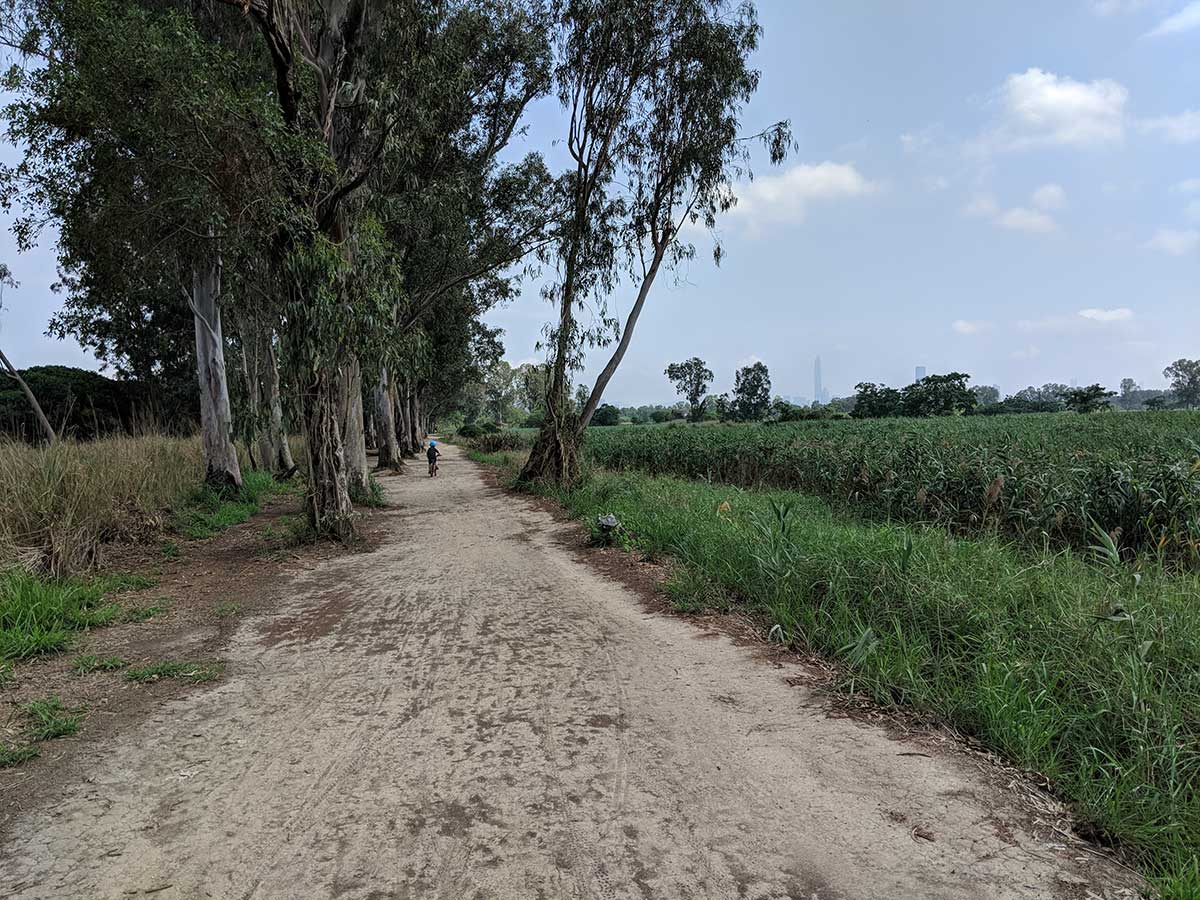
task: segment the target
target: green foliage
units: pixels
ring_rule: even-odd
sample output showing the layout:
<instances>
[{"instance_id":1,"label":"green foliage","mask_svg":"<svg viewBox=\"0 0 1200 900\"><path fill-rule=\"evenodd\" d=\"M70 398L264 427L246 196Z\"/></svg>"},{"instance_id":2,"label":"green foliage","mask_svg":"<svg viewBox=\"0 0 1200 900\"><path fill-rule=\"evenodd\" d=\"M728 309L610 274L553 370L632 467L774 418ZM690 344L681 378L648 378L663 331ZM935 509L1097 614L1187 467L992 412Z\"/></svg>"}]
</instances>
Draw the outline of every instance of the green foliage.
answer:
<instances>
[{"instance_id":1,"label":"green foliage","mask_svg":"<svg viewBox=\"0 0 1200 900\"><path fill-rule=\"evenodd\" d=\"M901 394L902 414L911 417L941 416L968 413L976 406L977 396L966 386L971 377L963 373L953 372L942 375L929 375L906 387Z\"/></svg>"},{"instance_id":2,"label":"green foliage","mask_svg":"<svg viewBox=\"0 0 1200 900\"><path fill-rule=\"evenodd\" d=\"M615 406L611 404L603 404L598 407L593 415L590 425L597 426L614 426L619 424L620 420L620 410Z\"/></svg>"},{"instance_id":3,"label":"green foliage","mask_svg":"<svg viewBox=\"0 0 1200 900\"><path fill-rule=\"evenodd\" d=\"M0 769L18 766L40 755L40 748L32 744L10 746L0 743Z\"/></svg>"},{"instance_id":4,"label":"green foliage","mask_svg":"<svg viewBox=\"0 0 1200 900\"><path fill-rule=\"evenodd\" d=\"M771 384L767 367L761 362L756 362L751 365L741 368L736 374L731 410L733 418L738 421L747 422L760 421L765 418L770 404L770 392Z\"/></svg>"},{"instance_id":5,"label":"green foliage","mask_svg":"<svg viewBox=\"0 0 1200 900\"><path fill-rule=\"evenodd\" d=\"M60 699L55 696L41 700L32 701L20 707L30 721L28 732L31 739L39 742L76 734L84 714L67 710Z\"/></svg>"},{"instance_id":6,"label":"green foliage","mask_svg":"<svg viewBox=\"0 0 1200 900\"><path fill-rule=\"evenodd\" d=\"M184 680L193 683L202 683L214 680L221 675L220 665L193 663L178 661L162 661L157 663L127 669L124 676L127 680L137 683L151 683L166 679Z\"/></svg>"},{"instance_id":7,"label":"green foliage","mask_svg":"<svg viewBox=\"0 0 1200 900\"><path fill-rule=\"evenodd\" d=\"M44 580L17 568L0 572L0 661L25 658L61 651L69 646L75 631L110 623L121 616L121 607L107 599L109 594L125 589L144 586L146 581L136 578L116 576L88 581L68 579Z\"/></svg>"},{"instance_id":8,"label":"green foliage","mask_svg":"<svg viewBox=\"0 0 1200 900\"><path fill-rule=\"evenodd\" d=\"M284 489L270 473L252 469L243 474L243 485L240 490L232 491L204 485L194 491L173 513L173 529L187 538L202 540L210 538L232 526L246 522L259 510L262 502Z\"/></svg>"},{"instance_id":9,"label":"green foliage","mask_svg":"<svg viewBox=\"0 0 1200 900\"><path fill-rule=\"evenodd\" d=\"M369 474L365 491L351 490L351 500L357 505L372 508L382 508L387 506L386 494L381 483L375 476Z\"/></svg>"},{"instance_id":10,"label":"green foliage","mask_svg":"<svg viewBox=\"0 0 1200 900\"><path fill-rule=\"evenodd\" d=\"M636 475L599 473L578 488L558 495L574 515L585 520L614 511L638 551L673 557L687 572L677 577L672 592L685 609L710 605L715 590L744 601L776 640L834 657L845 666L842 685L883 705L903 705L943 718L1020 765L1046 774L1097 832L1121 843L1162 883L1187 883L1200 833L1200 607L1200 579L1149 570L1137 578L1123 568L1101 569L1070 553L1030 555L991 539L956 540L936 531L841 521L813 497Z\"/></svg>"},{"instance_id":11,"label":"green foliage","mask_svg":"<svg viewBox=\"0 0 1200 900\"><path fill-rule=\"evenodd\" d=\"M1064 395L1064 401L1068 410L1084 414L1111 408L1110 398L1117 396L1116 392L1108 390L1099 384L1094 384L1084 388L1071 389Z\"/></svg>"},{"instance_id":12,"label":"green foliage","mask_svg":"<svg viewBox=\"0 0 1200 900\"><path fill-rule=\"evenodd\" d=\"M1171 390L1180 403L1190 408L1200 405L1200 360L1190 360L1182 357L1164 369L1163 376L1170 382Z\"/></svg>"},{"instance_id":13,"label":"green foliage","mask_svg":"<svg viewBox=\"0 0 1200 900\"><path fill-rule=\"evenodd\" d=\"M868 422L815 421L761 428L756 426L606 429L589 431L583 452L594 465L614 469L634 469L748 486L765 485L793 488L821 496L864 517L934 523L962 533L1004 532L1036 545L1049 541L1079 548L1090 545L1092 519L1113 535L1124 553L1148 553L1200 564L1200 453L1194 440L1200 417L1186 412L1087 417L1059 415L877 420Z\"/></svg>"},{"instance_id":14,"label":"green foliage","mask_svg":"<svg viewBox=\"0 0 1200 900\"><path fill-rule=\"evenodd\" d=\"M670 364L666 367L664 375L675 385L677 393L684 396L689 405L689 420L696 423L703 418L705 397L714 376L704 361L697 357L693 357L683 362Z\"/></svg>"},{"instance_id":15,"label":"green foliage","mask_svg":"<svg viewBox=\"0 0 1200 900\"><path fill-rule=\"evenodd\" d=\"M41 405L47 417L61 436L88 439L132 432L142 423L153 422L152 402L144 386L126 381L115 381L95 372L63 366L35 366L20 372ZM40 428L23 393L15 383L6 379L0 382L0 432L16 438L35 441L40 439Z\"/></svg>"},{"instance_id":16,"label":"green foliage","mask_svg":"<svg viewBox=\"0 0 1200 900\"><path fill-rule=\"evenodd\" d=\"M71 669L77 674L83 675L99 671L115 671L126 667L128 663L124 658L115 655L104 657L89 654L76 657Z\"/></svg>"}]
</instances>

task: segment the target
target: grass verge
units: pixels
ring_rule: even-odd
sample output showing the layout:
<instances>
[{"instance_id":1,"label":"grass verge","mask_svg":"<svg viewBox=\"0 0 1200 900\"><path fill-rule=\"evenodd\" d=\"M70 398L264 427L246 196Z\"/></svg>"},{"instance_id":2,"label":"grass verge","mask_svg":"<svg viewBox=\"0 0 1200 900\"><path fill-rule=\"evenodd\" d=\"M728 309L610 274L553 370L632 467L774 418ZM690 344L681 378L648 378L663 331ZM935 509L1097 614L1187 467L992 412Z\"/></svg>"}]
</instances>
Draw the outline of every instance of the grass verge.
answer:
<instances>
[{"instance_id":1,"label":"grass verge","mask_svg":"<svg viewBox=\"0 0 1200 900\"><path fill-rule=\"evenodd\" d=\"M681 607L704 605L715 589L757 612L773 639L832 657L843 665L842 686L882 704L909 707L948 722L1026 768L1040 772L1071 802L1092 836L1124 846L1170 900L1200 897L1196 849L1200 842L1200 577L1131 571L1119 563L1106 564L1103 549L1092 560L1067 552L1036 556L993 539L957 540L936 529L871 525L837 518L823 502L787 491L754 491L662 477L593 472L574 490L552 494L575 516L589 522L612 511L622 523L622 540L643 552L671 557L681 565L672 590ZM472 458L514 471L519 454L472 454Z\"/></svg>"},{"instance_id":2,"label":"grass verge","mask_svg":"<svg viewBox=\"0 0 1200 900\"><path fill-rule=\"evenodd\" d=\"M31 701L20 706L20 710L26 721L21 743L13 746L0 744L0 769L18 766L40 755L39 743L77 733L84 716L83 710L68 710L58 697L48 697L43 699Z\"/></svg>"},{"instance_id":3,"label":"grass verge","mask_svg":"<svg viewBox=\"0 0 1200 900\"><path fill-rule=\"evenodd\" d=\"M194 491L174 509L172 527L178 533L191 539L207 539L234 525L243 523L259 511L262 501L281 490L280 486L269 472L253 470L244 473L242 490L230 492L218 490L206 484Z\"/></svg>"},{"instance_id":4,"label":"grass verge","mask_svg":"<svg viewBox=\"0 0 1200 900\"><path fill-rule=\"evenodd\" d=\"M0 572L0 662L62 651L70 645L75 631L107 624L122 618L123 610L119 604L109 599L112 594L125 590L153 586L153 580L131 575L111 575L84 581L75 579L44 580L18 569Z\"/></svg>"}]
</instances>

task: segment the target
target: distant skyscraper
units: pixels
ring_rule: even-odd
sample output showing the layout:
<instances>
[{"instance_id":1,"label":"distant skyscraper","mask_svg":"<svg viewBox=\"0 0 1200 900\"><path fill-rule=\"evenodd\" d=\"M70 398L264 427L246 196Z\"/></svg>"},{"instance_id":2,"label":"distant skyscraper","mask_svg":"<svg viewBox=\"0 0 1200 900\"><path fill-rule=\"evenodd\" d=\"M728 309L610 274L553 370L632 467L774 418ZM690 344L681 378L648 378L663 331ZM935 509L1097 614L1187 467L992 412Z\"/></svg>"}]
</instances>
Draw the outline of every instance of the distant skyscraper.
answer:
<instances>
[{"instance_id":1,"label":"distant skyscraper","mask_svg":"<svg viewBox=\"0 0 1200 900\"><path fill-rule=\"evenodd\" d=\"M814 365L814 398L819 403L825 402L824 392L822 382L822 377L821 358L817 355Z\"/></svg>"},{"instance_id":2,"label":"distant skyscraper","mask_svg":"<svg viewBox=\"0 0 1200 900\"><path fill-rule=\"evenodd\" d=\"M915 366L915 379L918 381L926 377L927 375L927 368L924 366Z\"/></svg>"}]
</instances>

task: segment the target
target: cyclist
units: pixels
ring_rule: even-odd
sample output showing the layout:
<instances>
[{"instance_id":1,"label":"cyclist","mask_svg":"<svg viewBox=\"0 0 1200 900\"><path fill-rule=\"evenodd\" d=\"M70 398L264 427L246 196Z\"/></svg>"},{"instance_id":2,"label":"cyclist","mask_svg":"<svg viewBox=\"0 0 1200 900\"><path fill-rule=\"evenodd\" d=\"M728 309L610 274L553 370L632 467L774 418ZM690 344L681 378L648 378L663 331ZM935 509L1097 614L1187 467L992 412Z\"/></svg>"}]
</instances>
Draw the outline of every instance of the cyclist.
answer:
<instances>
[{"instance_id":1,"label":"cyclist","mask_svg":"<svg viewBox=\"0 0 1200 900\"><path fill-rule=\"evenodd\" d=\"M440 452L437 448L437 442L431 440L426 454L429 466L429 473L430 477L436 477L438 473L438 459Z\"/></svg>"}]
</instances>

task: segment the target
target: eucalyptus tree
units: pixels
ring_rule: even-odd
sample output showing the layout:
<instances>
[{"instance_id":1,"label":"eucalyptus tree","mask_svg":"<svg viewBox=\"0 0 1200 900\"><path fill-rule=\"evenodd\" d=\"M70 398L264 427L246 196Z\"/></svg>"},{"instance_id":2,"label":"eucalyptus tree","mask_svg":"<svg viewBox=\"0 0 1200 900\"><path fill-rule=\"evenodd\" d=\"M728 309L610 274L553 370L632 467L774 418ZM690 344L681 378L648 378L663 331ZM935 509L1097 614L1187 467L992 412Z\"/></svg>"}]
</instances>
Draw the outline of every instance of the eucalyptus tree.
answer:
<instances>
[{"instance_id":1,"label":"eucalyptus tree","mask_svg":"<svg viewBox=\"0 0 1200 900\"><path fill-rule=\"evenodd\" d=\"M758 84L758 73L747 64L761 34L752 3L721 0L556 0L553 6L558 34L557 89L569 121L565 143L574 165L562 178L566 210L557 237L558 280L547 293L558 309L557 321L550 329L552 353L546 418L520 478L570 482L578 475L578 442L627 350L648 295L660 271L693 256L694 248L678 236L687 221L713 227L717 216L737 202L730 185L747 171L751 142L739 137L739 119ZM618 325L608 314L607 300L625 272L637 286L637 294L610 358L576 413L568 401L569 371L578 367L587 346L609 342ZM773 163L783 159L791 139L786 122L760 133ZM599 327L581 328L578 312L590 300L598 311Z\"/></svg>"},{"instance_id":2,"label":"eucalyptus tree","mask_svg":"<svg viewBox=\"0 0 1200 900\"><path fill-rule=\"evenodd\" d=\"M244 202L251 196L270 206L272 191L264 164L269 151L246 125L268 112L262 91L243 87L246 64L236 53L201 34L195 22L164 4L129 4L98 0L26 0L8 8L4 35L33 61L27 69L10 71L8 86L18 97L6 110L10 136L27 146L24 161L2 173L6 203L20 202L25 210L15 229L22 248L34 242L47 217L59 221L59 259L71 297L82 307L80 292L110 297L155 294L158 306L171 298L191 309L206 481L221 486L240 486L242 476L234 443L225 363L222 307L229 303L223 260L231 245L246 240L255 218Z\"/></svg>"},{"instance_id":3,"label":"eucalyptus tree","mask_svg":"<svg viewBox=\"0 0 1200 900\"><path fill-rule=\"evenodd\" d=\"M500 47L527 43L527 25L537 24L540 9L534 0L446 0L432 4L415 0L343 0L333 3L299 0L220 0L238 12L262 39L255 45L260 60L274 72L274 95L284 132L297 138L293 151L279 158L291 181L275 247L289 284L282 303L287 357L299 383L311 472L310 515L317 531L348 538L353 532L349 486L366 478L361 402L361 359L385 359L387 338L412 325L436 302L402 285L403 297L394 286L359 277L368 252L377 271L404 262L391 258L412 250L386 238L388 215L372 203L373 196L422 191L424 171L414 161L433 135L445 132L443 109L467 105L473 111L463 128L481 141L491 159L515 131L525 105L536 95L525 82L538 80L537 66L509 65ZM479 36L500 34L496 41L476 41L476 53L462 57L458 49ZM366 223L381 225L382 242L363 232ZM472 270L448 278L446 288L475 276ZM409 309L398 318L397 307L405 296Z\"/></svg>"}]
</instances>

